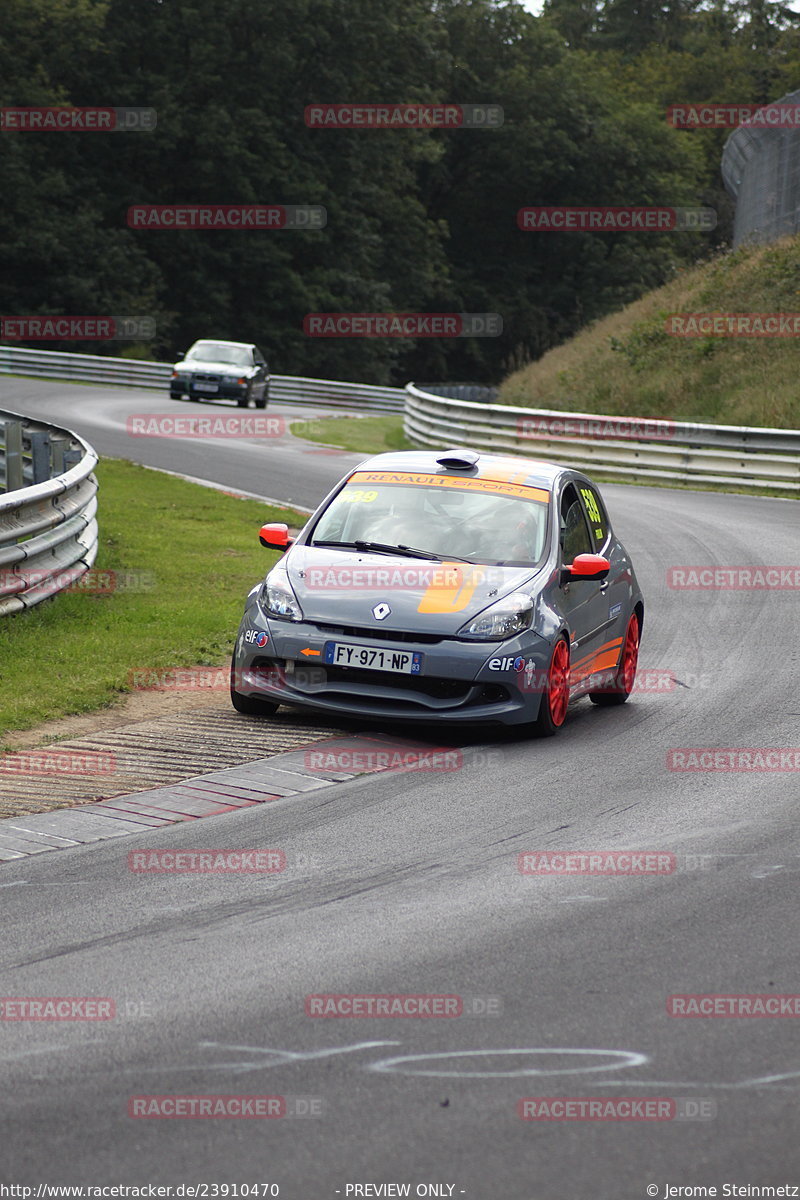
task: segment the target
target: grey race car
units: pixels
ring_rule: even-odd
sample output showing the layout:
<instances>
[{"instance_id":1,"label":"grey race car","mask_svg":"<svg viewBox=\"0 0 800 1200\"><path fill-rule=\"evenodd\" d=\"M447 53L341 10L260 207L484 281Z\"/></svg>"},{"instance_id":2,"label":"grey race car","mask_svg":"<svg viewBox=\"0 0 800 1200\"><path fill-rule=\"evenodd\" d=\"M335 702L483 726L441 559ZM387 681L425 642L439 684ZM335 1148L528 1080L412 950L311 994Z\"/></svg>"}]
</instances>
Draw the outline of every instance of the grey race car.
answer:
<instances>
[{"instance_id":1,"label":"grey race car","mask_svg":"<svg viewBox=\"0 0 800 1200\"><path fill-rule=\"evenodd\" d=\"M239 712L272 714L281 703L342 715L398 721L523 725L550 736L564 723L569 700L587 694L598 704L623 704L633 689L645 606L629 555L612 531L598 487L577 471L550 463L459 450L381 454L360 464L332 490L292 543L286 525L265 525L260 532L263 546L288 551L262 582L250 590L230 669L232 703Z\"/></svg>"}]
</instances>

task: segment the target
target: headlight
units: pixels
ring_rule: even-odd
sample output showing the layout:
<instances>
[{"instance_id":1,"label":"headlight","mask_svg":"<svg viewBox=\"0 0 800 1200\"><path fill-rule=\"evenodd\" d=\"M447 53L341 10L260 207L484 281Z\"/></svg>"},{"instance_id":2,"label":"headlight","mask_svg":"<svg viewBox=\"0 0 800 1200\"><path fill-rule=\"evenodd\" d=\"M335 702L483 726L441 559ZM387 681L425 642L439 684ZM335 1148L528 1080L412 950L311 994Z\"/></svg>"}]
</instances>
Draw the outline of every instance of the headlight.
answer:
<instances>
[{"instance_id":1,"label":"headlight","mask_svg":"<svg viewBox=\"0 0 800 1200\"><path fill-rule=\"evenodd\" d=\"M280 567L276 567L269 573L261 587L259 597L261 604L270 615L288 620L303 621L303 614L299 604L290 584L287 572Z\"/></svg>"},{"instance_id":2,"label":"headlight","mask_svg":"<svg viewBox=\"0 0 800 1200\"><path fill-rule=\"evenodd\" d=\"M514 592L497 602L485 610L460 630L458 636L478 640L494 641L508 638L528 628L531 622L533 610L533 600L528 594L520 592Z\"/></svg>"}]
</instances>

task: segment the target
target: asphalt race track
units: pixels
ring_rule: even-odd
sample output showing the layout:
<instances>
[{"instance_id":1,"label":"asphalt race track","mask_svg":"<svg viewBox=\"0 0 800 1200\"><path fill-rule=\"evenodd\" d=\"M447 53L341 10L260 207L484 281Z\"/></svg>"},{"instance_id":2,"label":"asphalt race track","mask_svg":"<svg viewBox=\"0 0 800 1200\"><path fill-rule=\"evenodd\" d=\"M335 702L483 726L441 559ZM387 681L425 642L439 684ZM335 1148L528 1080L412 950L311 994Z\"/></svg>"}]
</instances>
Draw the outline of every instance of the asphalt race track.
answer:
<instances>
[{"instance_id":1,"label":"asphalt race track","mask_svg":"<svg viewBox=\"0 0 800 1200\"><path fill-rule=\"evenodd\" d=\"M666 998L676 994L797 994L798 772L671 771L666 756L674 748L800 748L799 646L796 590L670 590L665 573L674 565L798 564L798 507L790 501L606 485L603 489L615 527L633 555L647 605L640 669L677 681L608 711L578 702L561 736L541 743L503 733L467 738L462 770L383 774L191 825L152 831L145 846L196 849L278 847L307 865L293 876L134 874L127 867L130 838L40 856L0 867L2 996L114 997L118 1018L100 1022L0 1021L2 1178L75 1184L156 1183L279 1184L281 1196L301 1200L403 1193L353 1190L354 1185L409 1184L409 1193L487 1200L638 1200L673 1185L749 1185L800 1185L797 1121L800 1057L796 1017L671 1017ZM160 393L5 378L0 405L65 423L100 450L312 507L357 455L319 454L287 437L267 443L131 439L124 432L126 415L178 408ZM625 850L675 854L675 870L659 876L522 876L516 865L521 851ZM132 1119L127 1113L131 1096L285 1096L286 1118L269 1120ZM463 1015L437 1018L307 1017L307 995L442 995L462 997ZM675 1100L666 1120L522 1120L516 1106L523 1097Z\"/></svg>"}]
</instances>

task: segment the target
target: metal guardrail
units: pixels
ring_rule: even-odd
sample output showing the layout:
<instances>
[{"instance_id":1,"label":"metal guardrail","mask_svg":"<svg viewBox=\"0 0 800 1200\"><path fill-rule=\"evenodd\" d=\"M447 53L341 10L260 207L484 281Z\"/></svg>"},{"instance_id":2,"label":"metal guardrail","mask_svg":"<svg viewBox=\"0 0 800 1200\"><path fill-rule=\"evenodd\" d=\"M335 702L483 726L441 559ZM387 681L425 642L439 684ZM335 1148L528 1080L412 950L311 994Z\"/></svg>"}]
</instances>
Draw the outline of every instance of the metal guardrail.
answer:
<instances>
[{"instance_id":1,"label":"metal guardrail","mask_svg":"<svg viewBox=\"0 0 800 1200\"><path fill-rule=\"evenodd\" d=\"M286 376L271 377L270 398L279 403L393 412L404 411L404 429L410 440L423 445L440 446L444 443L546 458L632 482L654 480L713 483L800 492L800 431L655 421L548 410L531 410L493 403L492 389L480 389L480 402L435 394L410 384L404 389ZM0 372L134 387L167 388L171 364L0 346ZM461 384L447 388L461 392Z\"/></svg>"},{"instance_id":2,"label":"metal guardrail","mask_svg":"<svg viewBox=\"0 0 800 1200\"><path fill-rule=\"evenodd\" d=\"M405 435L414 443L430 446L452 445L542 458L631 482L674 481L686 484L709 483L800 492L800 431L672 422L482 404L436 396L408 383L404 422Z\"/></svg>"},{"instance_id":3,"label":"metal guardrail","mask_svg":"<svg viewBox=\"0 0 800 1200\"><path fill-rule=\"evenodd\" d=\"M91 567L97 555L98 536L95 468L99 457L85 441L66 429L33 421L19 414L0 410L0 597L0 617L32 607L70 585Z\"/></svg>"},{"instance_id":4,"label":"metal guardrail","mask_svg":"<svg viewBox=\"0 0 800 1200\"><path fill-rule=\"evenodd\" d=\"M0 346L0 373L155 389L167 389L173 364L110 357ZM405 396L402 389L346 382L273 375L270 382L270 400L274 403L363 409L369 411L402 412Z\"/></svg>"},{"instance_id":5,"label":"metal guardrail","mask_svg":"<svg viewBox=\"0 0 800 1200\"><path fill-rule=\"evenodd\" d=\"M459 383L441 384L419 384L419 390L436 396L481 403L494 403L498 400L499 388L484 385Z\"/></svg>"}]
</instances>

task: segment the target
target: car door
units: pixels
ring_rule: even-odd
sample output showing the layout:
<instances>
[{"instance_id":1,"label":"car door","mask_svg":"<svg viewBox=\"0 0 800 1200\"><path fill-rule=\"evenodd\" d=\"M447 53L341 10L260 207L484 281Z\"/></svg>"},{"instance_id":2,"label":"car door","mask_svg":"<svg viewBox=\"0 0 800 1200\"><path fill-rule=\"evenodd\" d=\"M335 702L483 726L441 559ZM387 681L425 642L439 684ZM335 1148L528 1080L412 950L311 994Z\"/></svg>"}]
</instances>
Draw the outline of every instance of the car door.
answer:
<instances>
[{"instance_id":1,"label":"car door","mask_svg":"<svg viewBox=\"0 0 800 1200\"><path fill-rule=\"evenodd\" d=\"M596 667L596 663L603 652L608 623L607 584L605 580L565 580L560 586L559 599L561 608L570 631L571 684L578 687ZM578 491L583 482L568 479L562 486L558 504L559 526L560 566L567 569L578 554L598 553L595 548L596 537L588 521L585 502Z\"/></svg>"},{"instance_id":2,"label":"car door","mask_svg":"<svg viewBox=\"0 0 800 1200\"><path fill-rule=\"evenodd\" d=\"M578 479L577 486L587 518L593 543L593 552L604 555L609 560L611 567L608 577L601 586L603 601L601 612L605 620L602 632L600 652L595 665L596 670L608 670L616 665L629 618L631 573L630 565L624 550L613 534L602 497L595 485L585 479Z\"/></svg>"}]
</instances>

